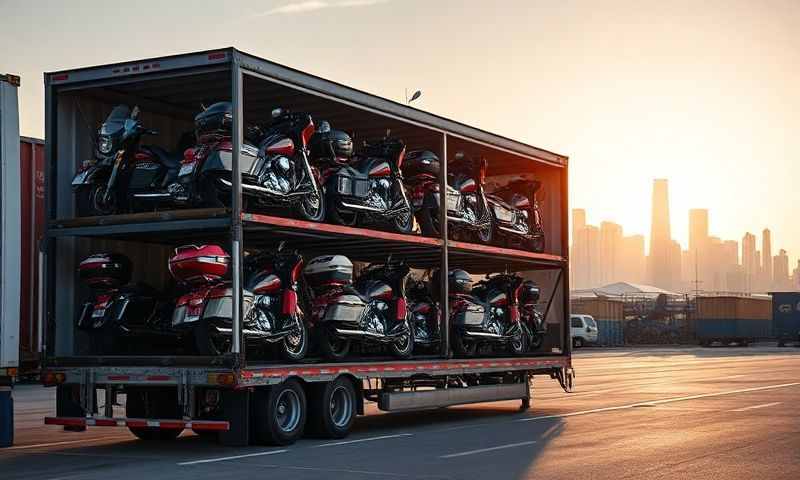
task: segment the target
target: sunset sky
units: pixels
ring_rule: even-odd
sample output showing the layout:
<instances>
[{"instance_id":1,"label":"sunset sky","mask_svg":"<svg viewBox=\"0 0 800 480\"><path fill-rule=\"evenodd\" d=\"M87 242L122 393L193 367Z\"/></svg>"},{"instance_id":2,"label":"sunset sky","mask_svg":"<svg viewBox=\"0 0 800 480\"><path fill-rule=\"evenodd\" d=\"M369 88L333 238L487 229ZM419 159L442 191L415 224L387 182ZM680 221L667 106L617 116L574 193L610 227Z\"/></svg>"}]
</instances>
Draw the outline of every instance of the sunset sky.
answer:
<instances>
[{"instance_id":1,"label":"sunset sky","mask_svg":"<svg viewBox=\"0 0 800 480\"><path fill-rule=\"evenodd\" d=\"M773 252L786 247L794 263L800 251L800 222L795 216L800 195L800 0L750 1L478 1L331 0L102 2L18 1L0 0L0 71L21 74L22 134L37 137L43 136L43 71L69 68L229 46L401 102L406 88L424 90L417 107L570 156L571 206L587 208L590 223L613 219L623 225L626 233L648 233L651 179L662 176L670 181L673 236L687 247L688 208L710 208L712 234L740 241L745 231L760 232L765 226L773 230Z\"/></svg>"}]
</instances>

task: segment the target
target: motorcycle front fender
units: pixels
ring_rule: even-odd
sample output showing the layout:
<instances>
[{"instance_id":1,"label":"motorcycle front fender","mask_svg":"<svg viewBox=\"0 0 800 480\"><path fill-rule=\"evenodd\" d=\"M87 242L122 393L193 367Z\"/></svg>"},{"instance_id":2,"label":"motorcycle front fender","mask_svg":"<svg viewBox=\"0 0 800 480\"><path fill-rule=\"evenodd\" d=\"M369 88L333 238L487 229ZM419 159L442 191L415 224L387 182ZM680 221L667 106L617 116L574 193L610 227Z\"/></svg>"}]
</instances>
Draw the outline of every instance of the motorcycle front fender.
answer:
<instances>
[{"instance_id":1,"label":"motorcycle front fender","mask_svg":"<svg viewBox=\"0 0 800 480\"><path fill-rule=\"evenodd\" d=\"M84 187L87 187L105 181L108 175L108 167L104 167L93 165L86 169L75 174L71 183L73 190L78 190Z\"/></svg>"}]
</instances>

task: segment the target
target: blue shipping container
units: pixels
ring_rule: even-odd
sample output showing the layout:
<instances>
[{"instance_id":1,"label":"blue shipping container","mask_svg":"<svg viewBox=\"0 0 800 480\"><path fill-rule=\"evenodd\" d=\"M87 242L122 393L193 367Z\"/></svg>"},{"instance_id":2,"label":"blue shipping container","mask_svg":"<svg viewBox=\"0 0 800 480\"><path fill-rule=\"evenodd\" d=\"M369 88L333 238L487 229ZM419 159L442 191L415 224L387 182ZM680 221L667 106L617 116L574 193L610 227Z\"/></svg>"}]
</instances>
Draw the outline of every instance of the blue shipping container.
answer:
<instances>
[{"instance_id":1,"label":"blue shipping container","mask_svg":"<svg viewBox=\"0 0 800 480\"><path fill-rule=\"evenodd\" d=\"M781 341L800 341L800 300L800 292L776 292L771 294L773 298L773 323L774 335Z\"/></svg>"},{"instance_id":2,"label":"blue shipping container","mask_svg":"<svg viewBox=\"0 0 800 480\"><path fill-rule=\"evenodd\" d=\"M771 321L762 319L697 319L695 322L695 330L697 338L701 340L726 340L767 338L772 336Z\"/></svg>"}]
</instances>

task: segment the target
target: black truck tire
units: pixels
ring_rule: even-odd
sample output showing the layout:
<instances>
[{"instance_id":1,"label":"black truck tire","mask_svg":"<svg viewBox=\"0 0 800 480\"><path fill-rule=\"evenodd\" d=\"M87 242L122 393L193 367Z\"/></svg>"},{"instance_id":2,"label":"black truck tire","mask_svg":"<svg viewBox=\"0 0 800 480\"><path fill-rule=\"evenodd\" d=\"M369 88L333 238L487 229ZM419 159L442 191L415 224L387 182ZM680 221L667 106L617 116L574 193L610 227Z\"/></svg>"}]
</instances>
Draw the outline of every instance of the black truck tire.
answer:
<instances>
[{"instance_id":1,"label":"black truck tire","mask_svg":"<svg viewBox=\"0 0 800 480\"><path fill-rule=\"evenodd\" d=\"M310 432L315 436L324 438L339 439L347 436L355 420L359 398L353 383L349 378L339 377L333 381L312 384L310 388L309 409L309 418L308 423Z\"/></svg>"},{"instance_id":2,"label":"black truck tire","mask_svg":"<svg viewBox=\"0 0 800 480\"><path fill-rule=\"evenodd\" d=\"M307 411L307 406L305 392L296 379L290 379L281 383L268 387L257 389L255 395L254 417L256 437L259 443L271 445L291 445L302 436L305 428Z\"/></svg>"},{"instance_id":3,"label":"black truck tire","mask_svg":"<svg viewBox=\"0 0 800 480\"><path fill-rule=\"evenodd\" d=\"M169 389L157 388L147 388L143 389L131 389L126 394L126 417L131 418L170 419L178 418L177 392ZM153 427L128 427L132 434L138 438L147 441L168 441L176 439L181 433L182 429L164 429Z\"/></svg>"}]
</instances>

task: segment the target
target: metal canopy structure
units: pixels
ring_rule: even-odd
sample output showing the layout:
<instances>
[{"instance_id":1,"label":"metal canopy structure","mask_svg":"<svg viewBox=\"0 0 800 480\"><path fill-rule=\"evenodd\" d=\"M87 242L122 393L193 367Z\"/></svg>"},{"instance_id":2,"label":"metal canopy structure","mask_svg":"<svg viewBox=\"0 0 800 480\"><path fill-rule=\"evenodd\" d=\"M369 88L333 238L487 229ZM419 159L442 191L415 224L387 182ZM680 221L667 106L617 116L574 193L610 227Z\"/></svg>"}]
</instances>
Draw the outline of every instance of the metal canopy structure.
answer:
<instances>
[{"instance_id":1,"label":"metal canopy structure","mask_svg":"<svg viewBox=\"0 0 800 480\"><path fill-rule=\"evenodd\" d=\"M234 318L241 318L242 292L241 263L245 248L270 248L285 240L303 249L304 253L330 253L331 249L360 261L381 261L389 254L403 255L415 268L449 268L452 264L478 274L501 270L558 270L562 292L568 292L567 243L567 157L500 136L229 48L57 72L45 74L46 96L46 202L49 221L46 230L47 321L52 330L57 315L55 297L56 239L75 237L119 239L171 245L198 238L229 240L233 266ZM329 121L336 128L356 133L356 142L385 136L387 130L415 148L431 149L444 159L456 151L490 157L489 175L500 176L530 172L548 181L552 194L547 203L552 253L544 254L448 240L446 221L439 239L309 222L242 211L240 176L233 176L231 209L178 211L74 219L69 213L70 192L63 186L79 158L65 158L81 150L74 144L71 149L60 145L59 123L67 122L58 105L75 104L73 117L84 116L81 102L138 104L148 114L159 115L181 125L189 125L201 106L224 100L231 100L234 106L233 143L243 143L243 126L247 123L263 123L275 106L313 113L314 119ZM245 365L240 322L233 322L233 351ZM565 315L562 331L563 354L569 355L569 331ZM449 355L447 319L444 314L442 356ZM446 188L447 164L445 160L440 177L442 192ZM239 149L233 149L233 171L239 171ZM440 289L447 311L447 284L445 275ZM562 294L563 312L569 311L568 295ZM76 136L78 121L72 119L73 131L66 134ZM439 215L446 216L444 204Z\"/></svg>"}]
</instances>

